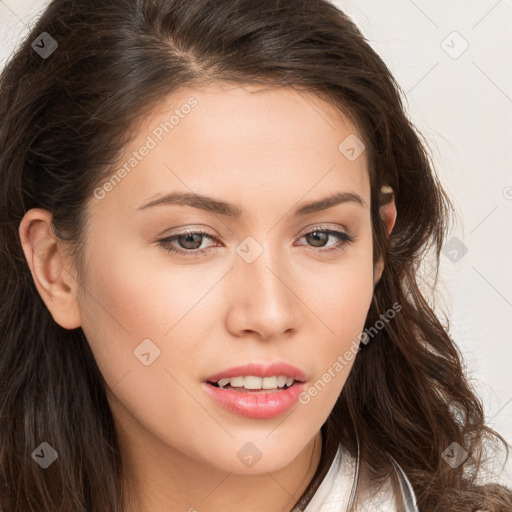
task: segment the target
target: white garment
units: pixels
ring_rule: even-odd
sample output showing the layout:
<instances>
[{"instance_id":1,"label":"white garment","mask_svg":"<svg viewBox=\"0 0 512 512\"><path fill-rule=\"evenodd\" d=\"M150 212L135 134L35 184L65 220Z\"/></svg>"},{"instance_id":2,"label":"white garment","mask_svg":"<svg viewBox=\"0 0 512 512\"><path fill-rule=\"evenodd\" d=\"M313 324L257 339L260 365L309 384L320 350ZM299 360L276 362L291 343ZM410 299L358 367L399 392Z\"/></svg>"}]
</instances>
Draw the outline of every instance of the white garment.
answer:
<instances>
[{"instance_id":1,"label":"white garment","mask_svg":"<svg viewBox=\"0 0 512 512\"><path fill-rule=\"evenodd\" d=\"M329 470L304 512L343 512L347 510L355 477L356 461L349 453L340 446ZM398 512L398 506L393 495L391 481L387 480L377 493L367 494L358 500L359 508L356 507L357 512ZM403 501L405 505L400 512L419 512L412 487L403 470L396 464L395 468L399 478Z\"/></svg>"}]
</instances>

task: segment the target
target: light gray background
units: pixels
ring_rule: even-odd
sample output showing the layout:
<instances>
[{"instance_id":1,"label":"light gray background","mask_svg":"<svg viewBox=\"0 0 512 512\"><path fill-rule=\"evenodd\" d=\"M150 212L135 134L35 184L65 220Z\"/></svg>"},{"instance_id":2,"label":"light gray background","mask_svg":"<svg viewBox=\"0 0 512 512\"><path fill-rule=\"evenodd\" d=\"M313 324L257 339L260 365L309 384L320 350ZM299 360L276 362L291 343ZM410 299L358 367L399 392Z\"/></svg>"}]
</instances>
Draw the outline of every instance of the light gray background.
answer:
<instances>
[{"instance_id":1,"label":"light gray background","mask_svg":"<svg viewBox=\"0 0 512 512\"><path fill-rule=\"evenodd\" d=\"M438 305L444 308L450 320L451 334L461 347L472 382L484 403L488 423L512 443L512 151L512 30L512 0L353 0L336 0L336 4L355 21L372 46L388 65L404 91L404 102L409 115L428 141L434 163L443 183L454 201L459 220L452 232L468 249L464 256L460 251L443 254L440 275L443 282L439 288ZM49 2L44 0L0 0L0 67ZM504 470L498 465L496 470L502 483L512 483L512 459Z\"/></svg>"}]
</instances>

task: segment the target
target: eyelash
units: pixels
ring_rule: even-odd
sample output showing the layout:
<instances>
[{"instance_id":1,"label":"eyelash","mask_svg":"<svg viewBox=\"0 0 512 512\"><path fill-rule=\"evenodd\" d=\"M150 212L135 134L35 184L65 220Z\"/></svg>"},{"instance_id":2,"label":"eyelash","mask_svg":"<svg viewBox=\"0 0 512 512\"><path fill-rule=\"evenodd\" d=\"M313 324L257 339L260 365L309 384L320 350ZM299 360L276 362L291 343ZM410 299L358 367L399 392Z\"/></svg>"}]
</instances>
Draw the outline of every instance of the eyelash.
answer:
<instances>
[{"instance_id":1,"label":"eyelash","mask_svg":"<svg viewBox=\"0 0 512 512\"><path fill-rule=\"evenodd\" d=\"M201 235L215 241L217 239L205 231L197 230L191 230L180 233L171 236L160 240L158 242L167 252L190 257L202 256L213 246L206 249L195 249L191 250L177 249L176 247L169 245L172 242L181 237L189 235ZM345 249L345 246L355 241L355 237L347 234L343 231L330 229L314 229L299 237L302 238L313 233L322 233L336 237L338 241L334 246L328 249L318 248L318 252L324 253L328 253Z\"/></svg>"}]
</instances>

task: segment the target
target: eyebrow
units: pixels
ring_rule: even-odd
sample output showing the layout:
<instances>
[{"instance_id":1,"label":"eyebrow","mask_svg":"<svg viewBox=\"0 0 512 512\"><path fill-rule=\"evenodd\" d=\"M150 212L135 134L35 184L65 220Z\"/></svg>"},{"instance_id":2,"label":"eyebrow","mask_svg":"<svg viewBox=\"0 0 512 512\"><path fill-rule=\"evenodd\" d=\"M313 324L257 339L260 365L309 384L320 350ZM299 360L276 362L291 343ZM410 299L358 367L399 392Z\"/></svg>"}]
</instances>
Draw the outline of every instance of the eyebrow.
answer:
<instances>
[{"instance_id":1,"label":"eyebrow","mask_svg":"<svg viewBox=\"0 0 512 512\"><path fill-rule=\"evenodd\" d=\"M233 204L222 201L206 196L193 193L188 193L176 192L167 194L159 198L153 200L138 207L137 210L142 210L159 205L172 205L189 206L201 209L205 211L235 219L239 218L242 213L242 207L238 204ZM330 208L336 205L346 203L355 203L366 209L366 203L358 194L351 192L339 192L321 199L309 202L303 204L295 210L294 216L303 216Z\"/></svg>"}]
</instances>

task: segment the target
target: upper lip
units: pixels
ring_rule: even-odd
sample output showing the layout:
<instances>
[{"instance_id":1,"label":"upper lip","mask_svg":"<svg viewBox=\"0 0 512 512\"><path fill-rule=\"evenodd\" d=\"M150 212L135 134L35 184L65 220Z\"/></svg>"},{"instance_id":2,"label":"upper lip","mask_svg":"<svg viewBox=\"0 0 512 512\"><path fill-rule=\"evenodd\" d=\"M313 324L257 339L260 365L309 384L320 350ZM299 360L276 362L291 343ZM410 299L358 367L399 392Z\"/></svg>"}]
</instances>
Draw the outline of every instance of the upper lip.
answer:
<instances>
[{"instance_id":1,"label":"upper lip","mask_svg":"<svg viewBox=\"0 0 512 512\"><path fill-rule=\"evenodd\" d=\"M252 363L240 366L228 368L206 378L205 380L211 382L217 382L221 379L242 376L250 376L268 377L282 375L297 381L303 382L307 380L305 373L293 365L281 361L268 364Z\"/></svg>"}]
</instances>

